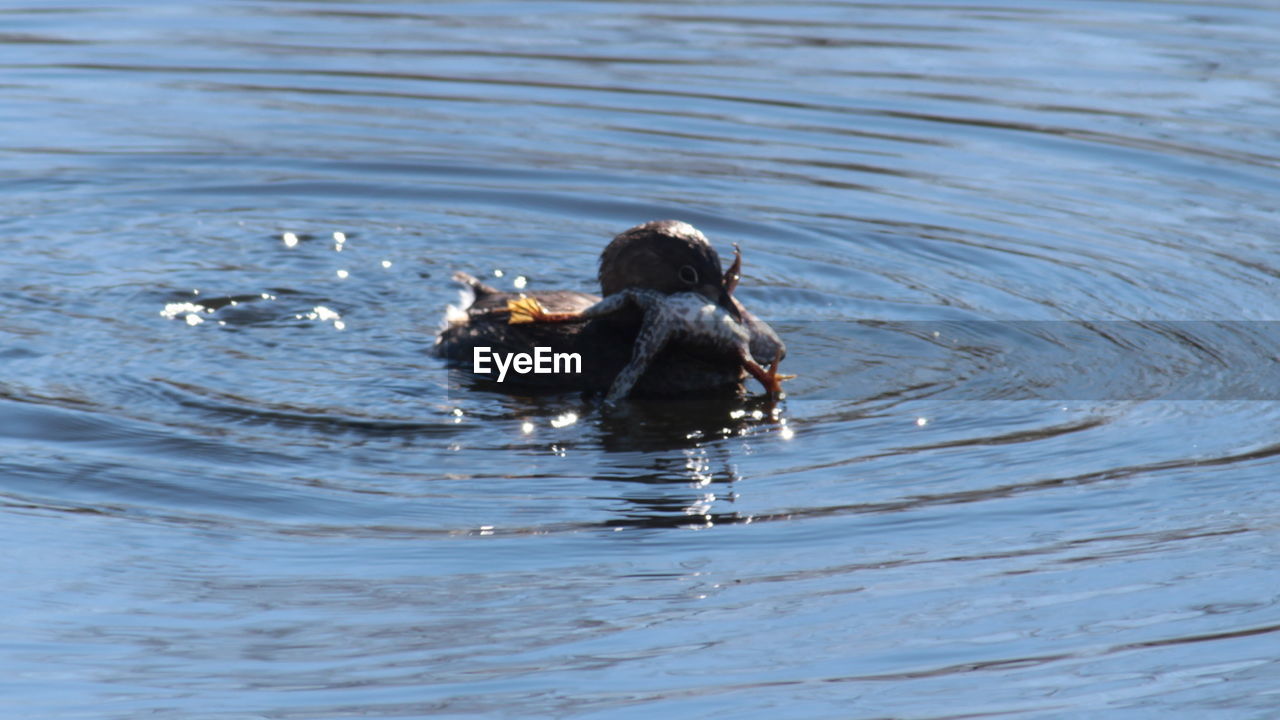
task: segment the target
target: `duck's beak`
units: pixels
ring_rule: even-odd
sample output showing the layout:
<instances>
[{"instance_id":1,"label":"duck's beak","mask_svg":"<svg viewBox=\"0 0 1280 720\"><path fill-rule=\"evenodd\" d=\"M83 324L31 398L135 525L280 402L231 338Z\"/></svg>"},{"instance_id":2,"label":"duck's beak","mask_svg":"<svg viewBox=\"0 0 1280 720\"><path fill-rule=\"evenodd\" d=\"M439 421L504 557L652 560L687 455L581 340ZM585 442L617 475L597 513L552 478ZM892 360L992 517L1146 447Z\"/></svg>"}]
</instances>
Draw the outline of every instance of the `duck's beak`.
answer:
<instances>
[{"instance_id":1,"label":"duck's beak","mask_svg":"<svg viewBox=\"0 0 1280 720\"><path fill-rule=\"evenodd\" d=\"M742 306L731 294L729 290L722 288L715 300L716 304L722 308L727 312L736 320L741 322L743 318L742 313Z\"/></svg>"},{"instance_id":2,"label":"duck's beak","mask_svg":"<svg viewBox=\"0 0 1280 720\"><path fill-rule=\"evenodd\" d=\"M767 364L785 357L785 345L771 327L748 311L733 295L741 276L742 256L739 246L734 243L734 261L723 276L718 304L740 322L748 332L750 337L749 344L751 354L758 364Z\"/></svg>"}]
</instances>

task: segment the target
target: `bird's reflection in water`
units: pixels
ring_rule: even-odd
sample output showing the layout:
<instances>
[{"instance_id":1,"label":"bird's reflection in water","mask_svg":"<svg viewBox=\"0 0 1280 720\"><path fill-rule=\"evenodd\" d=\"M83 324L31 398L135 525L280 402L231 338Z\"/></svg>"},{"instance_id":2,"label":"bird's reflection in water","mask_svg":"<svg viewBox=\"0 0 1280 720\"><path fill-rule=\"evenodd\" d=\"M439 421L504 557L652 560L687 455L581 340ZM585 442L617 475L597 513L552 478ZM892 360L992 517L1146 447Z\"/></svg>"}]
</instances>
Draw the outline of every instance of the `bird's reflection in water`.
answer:
<instances>
[{"instance_id":1,"label":"bird's reflection in water","mask_svg":"<svg viewBox=\"0 0 1280 720\"><path fill-rule=\"evenodd\" d=\"M615 408L600 412L597 419L603 451L616 453L664 451L700 447L718 438L750 434L756 430L778 425L782 414L780 406L766 397L754 396L744 398L734 391L727 390L715 394L676 399L633 399Z\"/></svg>"},{"instance_id":2,"label":"bird's reflection in water","mask_svg":"<svg viewBox=\"0 0 1280 720\"><path fill-rule=\"evenodd\" d=\"M618 516L605 524L616 527L666 528L671 527L701 528L745 522L750 518L726 507L735 501L734 483L742 479L733 460L754 437L772 432L781 425L781 409L764 397L743 398L731 391L714 396L675 400L632 401L624 408L599 415L597 422L606 465L594 474L594 479L635 484L619 493Z\"/></svg>"},{"instance_id":3,"label":"bird's reflection in water","mask_svg":"<svg viewBox=\"0 0 1280 720\"><path fill-rule=\"evenodd\" d=\"M731 389L692 397L630 399L612 408L592 398L564 393L502 397L503 410L490 414L488 420L510 419L523 447L530 441L573 464L556 468L555 474L570 477L579 472L583 478L609 483L617 490L606 499L616 501L615 516L600 523L605 527L647 528L702 527L746 522L751 518L724 508L736 500L732 485L741 479L734 457L752 451L752 446L770 437L790 437L782 405L766 396L746 396ZM583 456L578 450L594 448L592 468L576 465ZM554 441L547 438L547 430L555 433ZM471 391L489 389L479 385Z\"/></svg>"}]
</instances>

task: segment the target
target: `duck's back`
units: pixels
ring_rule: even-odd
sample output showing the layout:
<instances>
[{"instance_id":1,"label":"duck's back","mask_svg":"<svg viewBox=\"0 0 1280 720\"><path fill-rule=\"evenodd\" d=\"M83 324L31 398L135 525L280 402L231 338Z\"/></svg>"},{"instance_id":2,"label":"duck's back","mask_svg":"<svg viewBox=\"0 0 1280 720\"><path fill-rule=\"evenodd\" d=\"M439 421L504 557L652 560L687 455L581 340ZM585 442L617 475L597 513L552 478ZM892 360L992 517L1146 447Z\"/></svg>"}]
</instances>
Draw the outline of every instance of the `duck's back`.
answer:
<instances>
[{"instance_id":1,"label":"duck's back","mask_svg":"<svg viewBox=\"0 0 1280 720\"><path fill-rule=\"evenodd\" d=\"M513 386L550 389L604 391L627 361L638 329L595 321L586 322L510 324L507 303L524 295L533 297L549 312L579 312L599 301L599 296L573 291L549 291L518 294L503 292L481 283L471 276L460 273L454 276L474 293L474 299L464 312L455 314L436 340L435 354L471 371L479 348L485 358L536 353L539 348L551 355L577 356L576 362L566 357L567 366L581 372L519 373L508 372L502 383ZM497 380L497 370L487 373L476 373L477 378ZM493 369L495 362L486 362Z\"/></svg>"}]
</instances>

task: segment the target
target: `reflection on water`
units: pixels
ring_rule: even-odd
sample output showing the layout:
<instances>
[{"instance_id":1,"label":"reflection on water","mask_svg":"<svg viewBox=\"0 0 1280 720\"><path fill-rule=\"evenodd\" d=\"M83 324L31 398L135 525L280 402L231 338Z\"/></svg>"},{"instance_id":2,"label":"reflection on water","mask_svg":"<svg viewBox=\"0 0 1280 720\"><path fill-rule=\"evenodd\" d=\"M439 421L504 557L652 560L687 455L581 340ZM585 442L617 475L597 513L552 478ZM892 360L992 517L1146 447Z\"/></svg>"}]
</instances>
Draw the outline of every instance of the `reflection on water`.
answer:
<instances>
[{"instance_id":1,"label":"reflection on water","mask_svg":"<svg viewBox=\"0 0 1280 720\"><path fill-rule=\"evenodd\" d=\"M9 533L5 697L31 717L321 717L750 715L777 706L798 717L1065 717L1122 715L1264 716L1275 707L1277 441L1276 180L1277 12L1265 3L642 5L544 2L515 5L249 1L236 4L77 3L0 9L0 224L8 242L0 273L0 512ZM739 296L786 339L787 398L774 406L756 393L628 403L612 411L578 394L513 395L449 371L428 353L460 269L504 289L593 289L598 251L619 230L657 218L682 218L747 258Z\"/></svg>"}]
</instances>

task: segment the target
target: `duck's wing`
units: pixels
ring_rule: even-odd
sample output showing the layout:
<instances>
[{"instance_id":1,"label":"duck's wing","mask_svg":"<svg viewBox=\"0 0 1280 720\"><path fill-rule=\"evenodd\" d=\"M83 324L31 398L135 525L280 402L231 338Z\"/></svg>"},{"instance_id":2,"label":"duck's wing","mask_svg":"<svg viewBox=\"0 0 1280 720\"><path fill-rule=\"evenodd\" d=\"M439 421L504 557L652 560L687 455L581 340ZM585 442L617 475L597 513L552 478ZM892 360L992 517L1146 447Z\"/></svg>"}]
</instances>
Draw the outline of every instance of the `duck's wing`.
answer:
<instances>
[{"instance_id":1,"label":"duck's wing","mask_svg":"<svg viewBox=\"0 0 1280 720\"><path fill-rule=\"evenodd\" d=\"M540 345L558 352L577 352L589 340L581 337L582 325L578 323L558 325L511 325L508 303L525 295L535 298L540 305L554 312L578 312L599 302L598 296L572 291L556 291L521 293L504 292L483 284L470 275L459 273L454 276L473 296L469 304L449 314L448 321L435 338L435 354L455 361L469 360L474 347L489 347L493 352L512 353L529 352Z\"/></svg>"},{"instance_id":2,"label":"duck's wing","mask_svg":"<svg viewBox=\"0 0 1280 720\"><path fill-rule=\"evenodd\" d=\"M521 293L537 300L542 307L549 312L564 313L579 313L596 304L600 301L600 297L592 294L565 290L528 293Z\"/></svg>"}]
</instances>

